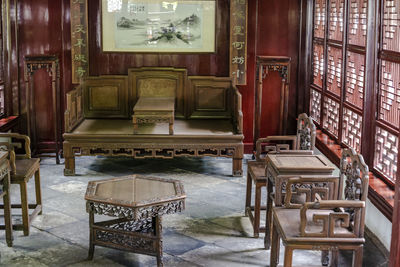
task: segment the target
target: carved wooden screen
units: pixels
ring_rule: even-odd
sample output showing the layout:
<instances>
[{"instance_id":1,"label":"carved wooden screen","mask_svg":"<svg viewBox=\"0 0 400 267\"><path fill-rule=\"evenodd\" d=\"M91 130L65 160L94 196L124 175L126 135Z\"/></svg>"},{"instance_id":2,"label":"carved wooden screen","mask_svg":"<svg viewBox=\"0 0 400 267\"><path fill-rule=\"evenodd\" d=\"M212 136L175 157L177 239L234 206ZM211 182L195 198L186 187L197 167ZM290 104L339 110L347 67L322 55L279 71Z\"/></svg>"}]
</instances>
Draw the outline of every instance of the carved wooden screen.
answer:
<instances>
[{"instance_id":1,"label":"carved wooden screen","mask_svg":"<svg viewBox=\"0 0 400 267\"><path fill-rule=\"evenodd\" d=\"M321 127L326 132L340 143L355 148L359 153L361 150L361 144L363 120L365 71L365 53L367 29L367 22L368 0L361 0L314 0L313 59L313 77L310 92L310 115Z\"/></svg>"},{"instance_id":2,"label":"carved wooden screen","mask_svg":"<svg viewBox=\"0 0 400 267\"><path fill-rule=\"evenodd\" d=\"M352 147L363 154L374 173L385 180L388 184L393 184L396 178L400 123L400 0L384 0L380 1L366 0L314 0L314 14L312 61L312 76L310 88L310 115L325 133L342 145ZM368 36L368 21L379 21L379 44L375 43L375 33L373 32ZM372 18L368 18L368 14L374 14ZM379 51L374 51L372 47L377 47ZM378 64L374 67L376 56ZM378 11L375 18L375 10ZM366 61L370 62L368 67Z\"/></svg>"},{"instance_id":3,"label":"carved wooden screen","mask_svg":"<svg viewBox=\"0 0 400 267\"><path fill-rule=\"evenodd\" d=\"M384 0L380 9L381 20L380 35L379 68L378 73L379 77L378 81L379 86L376 88L379 99L378 103L377 120L375 130L375 147L374 168L394 183L396 177L397 167L399 126L400 120L400 0Z\"/></svg>"}]
</instances>

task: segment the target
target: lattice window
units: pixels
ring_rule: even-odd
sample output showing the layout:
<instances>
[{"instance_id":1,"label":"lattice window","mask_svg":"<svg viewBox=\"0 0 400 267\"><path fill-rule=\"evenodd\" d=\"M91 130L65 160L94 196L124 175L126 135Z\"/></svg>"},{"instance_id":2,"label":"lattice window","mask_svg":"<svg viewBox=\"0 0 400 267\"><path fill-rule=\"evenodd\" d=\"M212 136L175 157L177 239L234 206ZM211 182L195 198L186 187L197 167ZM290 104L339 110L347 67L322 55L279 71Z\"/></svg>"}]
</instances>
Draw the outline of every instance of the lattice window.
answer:
<instances>
[{"instance_id":1,"label":"lattice window","mask_svg":"<svg viewBox=\"0 0 400 267\"><path fill-rule=\"evenodd\" d=\"M324 70L324 53L323 46L319 44L314 44L314 49L313 68L313 83L321 88L322 88L323 84Z\"/></svg>"},{"instance_id":2,"label":"lattice window","mask_svg":"<svg viewBox=\"0 0 400 267\"><path fill-rule=\"evenodd\" d=\"M400 0L384 0L383 15L383 50L387 50L400 52Z\"/></svg>"},{"instance_id":3,"label":"lattice window","mask_svg":"<svg viewBox=\"0 0 400 267\"><path fill-rule=\"evenodd\" d=\"M362 116L351 110L346 108L344 108L343 113L343 123L342 138L343 142L351 147L352 147L358 152L362 151L361 150L361 144L362 122Z\"/></svg>"},{"instance_id":4,"label":"lattice window","mask_svg":"<svg viewBox=\"0 0 400 267\"><path fill-rule=\"evenodd\" d=\"M315 4L314 23L314 36L320 38L324 38L325 36L326 13L326 0L316 0Z\"/></svg>"},{"instance_id":5,"label":"lattice window","mask_svg":"<svg viewBox=\"0 0 400 267\"><path fill-rule=\"evenodd\" d=\"M364 91L365 67L365 56L361 54L354 53L349 51L347 57L347 61L346 84L346 101L355 105L361 108L363 107Z\"/></svg>"},{"instance_id":6,"label":"lattice window","mask_svg":"<svg viewBox=\"0 0 400 267\"><path fill-rule=\"evenodd\" d=\"M375 168L381 172L385 175L390 179L394 181L396 180L397 165L398 145L398 137L377 126L376 131L375 159L374 162Z\"/></svg>"},{"instance_id":7,"label":"lattice window","mask_svg":"<svg viewBox=\"0 0 400 267\"><path fill-rule=\"evenodd\" d=\"M349 43L354 45L365 46L366 37L367 33L367 13L368 5L367 0L351 0L350 4L349 25Z\"/></svg>"},{"instance_id":8,"label":"lattice window","mask_svg":"<svg viewBox=\"0 0 400 267\"><path fill-rule=\"evenodd\" d=\"M400 64L382 60L381 80L380 87L380 107L379 118L387 122L391 123L394 127L399 127L400 113Z\"/></svg>"},{"instance_id":9,"label":"lattice window","mask_svg":"<svg viewBox=\"0 0 400 267\"><path fill-rule=\"evenodd\" d=\"M332 39L341 41L343 37L344 21L343 14L344 16L344 0L331 0L330 3L329 10L330 14L329 19L329 39Z\"/></svg>"},{"instance_id":10,"label":"lattice window","mask_svg":"<svg viewBox=\"0 0 400 267\"><path fill-rule=\"evenodd\" d=\"M335 136L338 137L339 129L339 112L340 104L334 100L328 97L324 97L323 112L323 127Z\"/></svg>"},{"instance_id":11,"label":"lattice window","mask_svg":"<svg viewBox=\"0 0 400 267\"><path fill-rule=\"evenodd\" d=\"M310 115L316 122L320 124L321 105L321 93L316 90L312 89L311 88L310 107Z\"/></svg>"},{"instance_id":12,"label":"lattice window","mask_svg":"<svg viewBox=\"0 0 400 267\"><path fill-rule=\"evenodd\" d=\"M342 50L334 47L328 46L328 54L327 85L327 89L332 92L336 94L338 96L340 96L341 89L342 57Z\"/></svg>"}]
</instances>

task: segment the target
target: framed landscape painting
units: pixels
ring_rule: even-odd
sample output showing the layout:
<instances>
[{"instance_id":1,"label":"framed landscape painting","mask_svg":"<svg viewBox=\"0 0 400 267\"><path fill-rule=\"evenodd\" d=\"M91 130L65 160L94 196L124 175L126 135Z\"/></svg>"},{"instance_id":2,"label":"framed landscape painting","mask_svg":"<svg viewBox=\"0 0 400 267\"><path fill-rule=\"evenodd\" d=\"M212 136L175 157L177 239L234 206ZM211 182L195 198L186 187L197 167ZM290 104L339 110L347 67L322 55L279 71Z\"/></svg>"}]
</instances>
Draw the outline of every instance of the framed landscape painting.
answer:
<instances>
[{"instance_id":1,"label":"framed landscape painting","mask_svg":"<svg viewBox=\"0 0 400 267\"><path fill-rule=\"evenodd\" d=\"M206 0L200 1L188 0L102 0L102 48L103 52L139 52L166 53L170 52L183 53L211 53L215 52L215 25L216 7L215 0Z\"/></svg>"}]
</instances>

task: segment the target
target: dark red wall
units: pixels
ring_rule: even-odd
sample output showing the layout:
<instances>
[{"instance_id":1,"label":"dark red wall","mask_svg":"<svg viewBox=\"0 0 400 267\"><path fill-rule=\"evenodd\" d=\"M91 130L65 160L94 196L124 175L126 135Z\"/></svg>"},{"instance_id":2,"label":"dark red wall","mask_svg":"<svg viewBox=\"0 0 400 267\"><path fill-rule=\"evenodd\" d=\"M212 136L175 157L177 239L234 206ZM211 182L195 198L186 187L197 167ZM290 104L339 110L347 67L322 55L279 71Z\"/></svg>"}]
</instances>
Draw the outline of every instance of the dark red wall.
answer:
<instances>
[{"instance_id":1,"label":"dark red wall","mask_svg":"<svg viewBox=\"0 0 400 267\"><path fill-rule=\"evenodd\" d=\"M300 19L300 8L301 0L297 1L293 0L257 0L249 1L248 50L248 57L247 86L240 86L240 90L243 96L244 129L246 146L247 152L253 141L253 131L255 91L255 56L289 56L292 60L291 64L289 101L288 132L293 132L295 127L295 119L297 116L297 76L299 45ZM263 97L263 104L261 120L261 129L260 133L261 137L265 136L278 134L279 124L280 86L280 78L276 73L272 73L264 80Z\"/></svg>"},{"instance_id":2,"label":"dark red wall","mask_svg":"<svg viewBox=\"0 0 400 267\"><path fill-rule=\"evenodd\" d=\"M294 125L294 120L297 116L297 108L299 104L297 98L297 75L300 17L300 0L249 0L248 29L248 56L247 85L238 87L243 97L244 129L246 147L251 148L253 141L253 133L255 82L255 55L275 56L290 56L292 60L289 111L289 125ZM119 74L127 74L127 68L145 66L170 66L187 68L189 75L206 75L229 76L229 0L218 0L217 25L217 52L213 54L144 54L122 53L102 53L100 37L101 27L100 1L89 0L89 37L90 59L90 75ZM19 82L19 90L20 96L13 102L19 102L19 110L13 110L13 114L25 113L25 89L23 73L24 55L45 54L54 54L59 57L61 69L61 96L62 106L59 112L63 114L65 93L72 89L71 78L71 64L70 11L69 1L57 0L18 0L18 46L19 77L18 81L12 81L14 85ZM270 75L265 81L263 91L263 104L261 135L277 134L279 107L279 95L271 93L279 89L280 82L278 75ZM39 110L41 121L53 119L47 106L50 98L46 96L39 96L37 106ZM44 141L51 141L52 131L44 124L39 126ZM34 83L44 85L40 90L41 94L51 92L47 80L38 76L38 80Z\"/></svg>"}]
</instances>

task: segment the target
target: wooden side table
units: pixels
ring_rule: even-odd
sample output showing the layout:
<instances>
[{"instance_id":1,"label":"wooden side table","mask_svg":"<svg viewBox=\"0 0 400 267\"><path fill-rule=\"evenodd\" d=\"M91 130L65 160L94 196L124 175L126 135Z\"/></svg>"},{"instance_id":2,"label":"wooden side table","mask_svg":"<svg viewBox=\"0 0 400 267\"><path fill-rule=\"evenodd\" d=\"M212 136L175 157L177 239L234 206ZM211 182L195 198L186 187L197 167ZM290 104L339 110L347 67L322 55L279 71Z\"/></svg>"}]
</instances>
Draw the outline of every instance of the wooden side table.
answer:
<instances>
[{"instance_id":1,"label":"wooden side table","mask_svg":"<svg viewBox=\"0 0 400 267\"><path fill-rule=\"evenodd\" d=\"M171 97L140 97L135 105L133 109L134 114L132 115L134 129L134 133L137 134L138 130L138 124L145 123L160 123L164 122L169 123L169 134L173 135L174 131L173 129L174 121L175 99Z\"/></svg>"},{"instance_id":2,"label":"wooden side table","mask_svg":"<svg viewBox=\"0 0 400 267\"><path fill-rule=\"evenodd\" d=\"M270 233L272 218L272 204L275 203L275 206L282 206L284 194L283 193L288 179L296 176L309 177L322 177L331 176L335 168L327 158L321 155L306 155L284 154L268 154L266 158L267 196L266 232L264 241L266 250L270 247Z\"/></svg>"},{"instance_id":3,"label":"wooden side table","mask_svg":"<svg viewBox=\"0 0 400 267\"><path fill-rule=\"evenodd\" d=\"M11 204L10 199L10 183L9 166L9 162L7 158L9 152L0 151L0 197L3 197L4 218L5 222L0 228L5 229L6 233L6 241L8 246L11 247L13 239L12 228Z\"/></svg>"},{"instance_id":4,"label":"wooden side table","mask_svg":"<svg viewBox=\"0 0 400 267\"><path fill-rule=\"evenodd\" d=\"M89 214L90 238L89 259L93 259L94 249L95 245L119 249L157 257L157 266L163 266L162 257L162 223L161 216L165 214L169 214L182 211L185 206L185 200L186 196L181 182L173 180L132 175L124 177L104 180L94 181L89 182L85 198L87 201L87 211ZM95 222L95 214L101 215L105 215L118 218L105 221Z\"/></svg>"}]
</instances>

